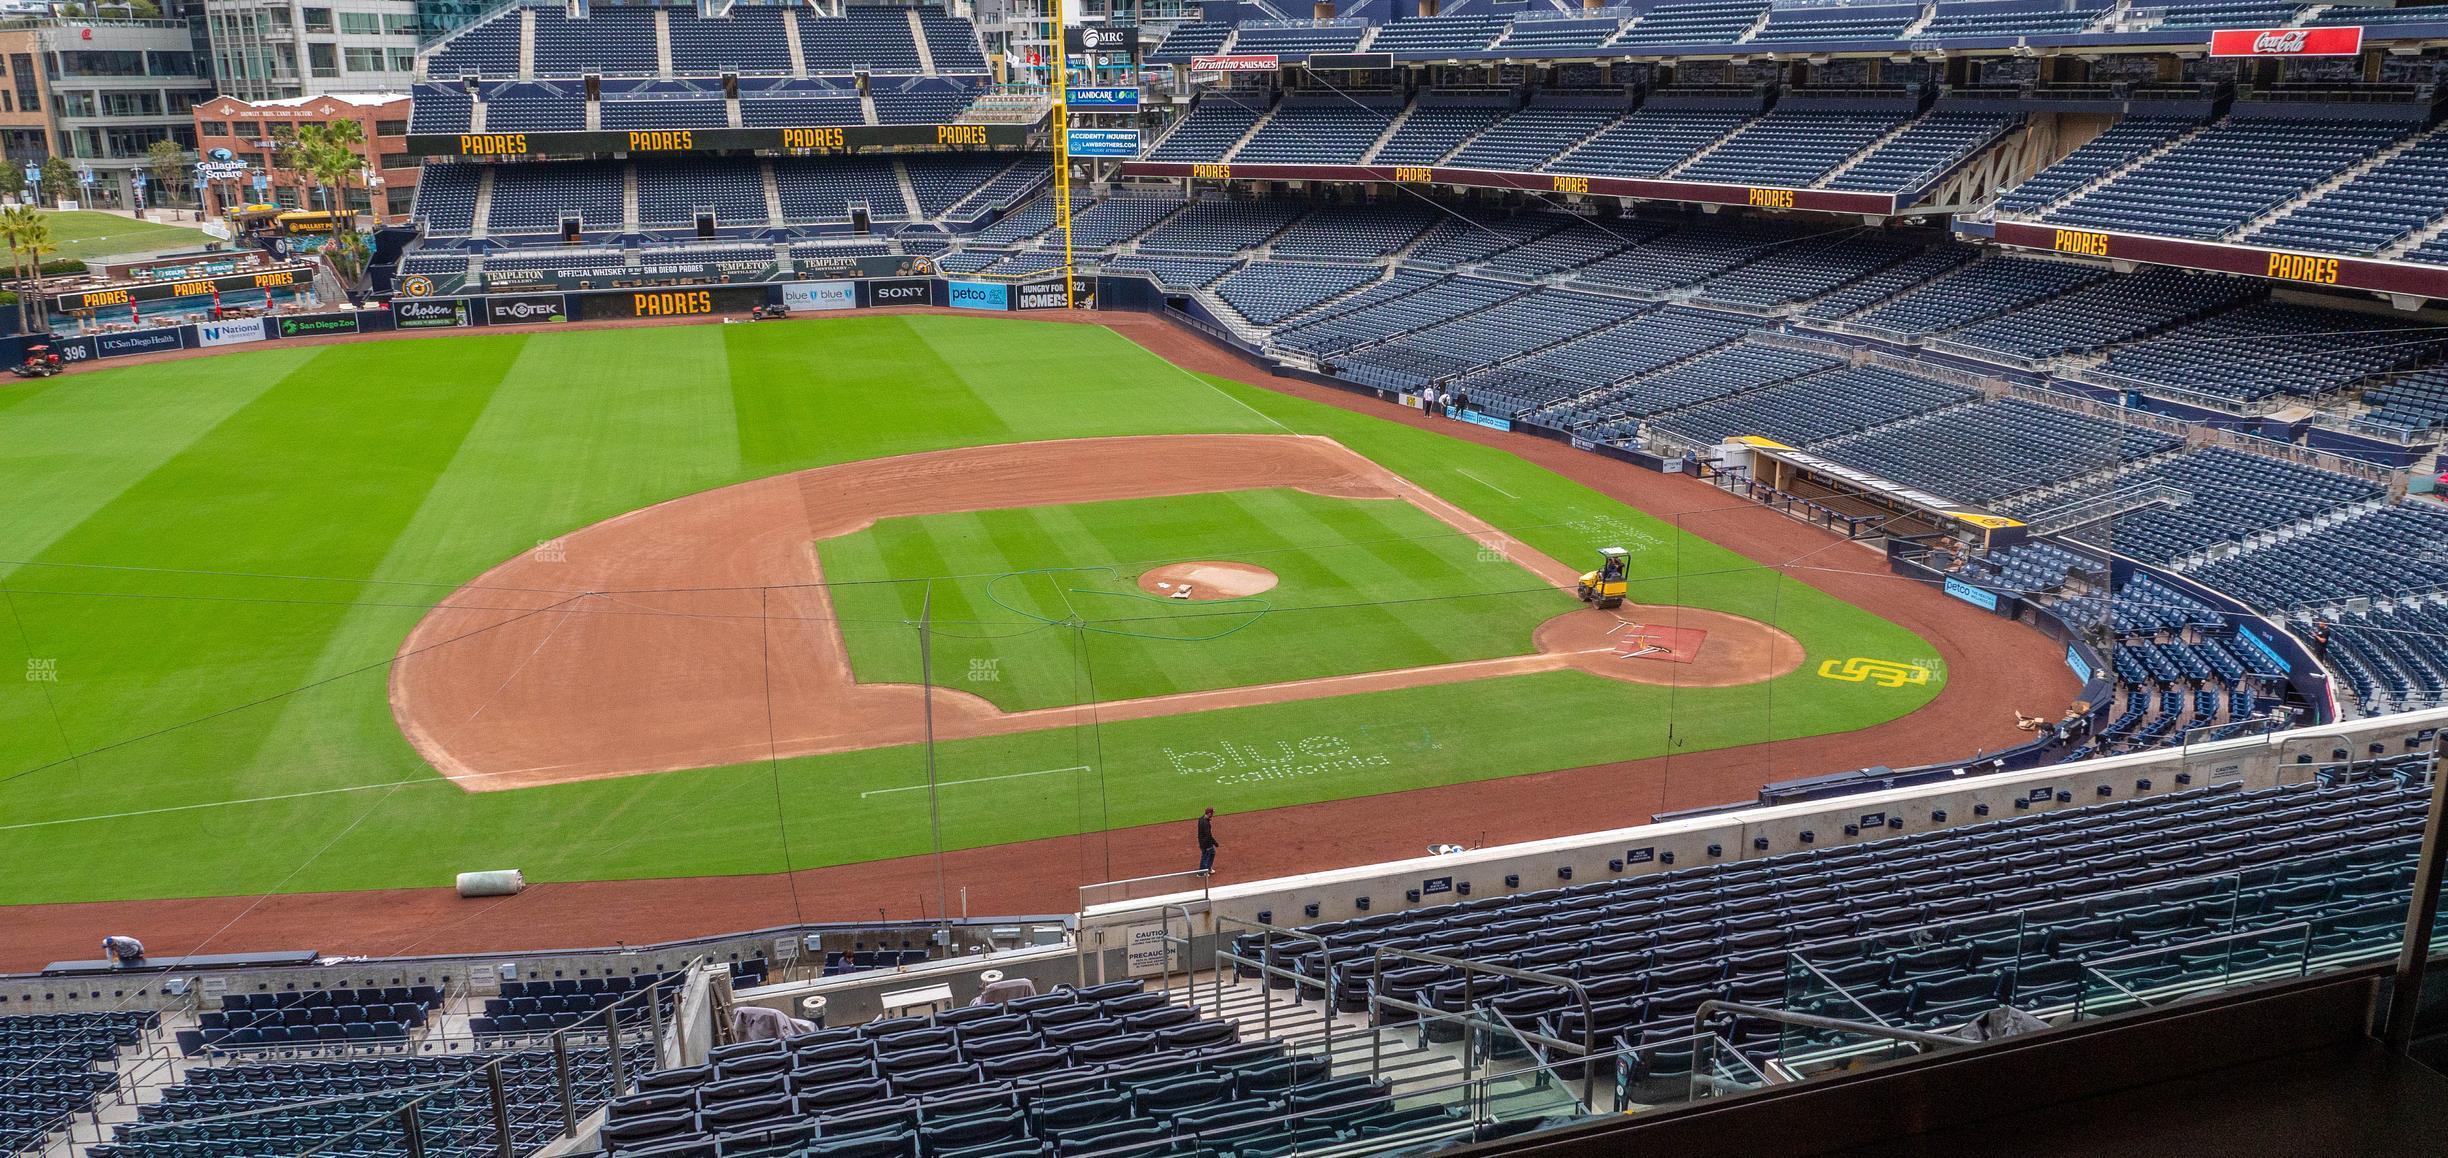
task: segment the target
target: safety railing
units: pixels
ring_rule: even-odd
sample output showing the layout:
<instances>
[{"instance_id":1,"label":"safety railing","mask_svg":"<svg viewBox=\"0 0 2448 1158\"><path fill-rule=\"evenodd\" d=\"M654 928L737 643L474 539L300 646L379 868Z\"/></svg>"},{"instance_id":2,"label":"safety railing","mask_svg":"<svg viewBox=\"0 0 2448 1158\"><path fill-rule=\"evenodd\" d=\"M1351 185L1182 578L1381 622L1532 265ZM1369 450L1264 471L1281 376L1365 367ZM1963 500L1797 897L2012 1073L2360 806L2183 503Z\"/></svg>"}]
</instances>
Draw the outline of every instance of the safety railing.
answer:
<instances>
[{"instance_id":1,"label":"safety railing","mask_svg":"<svg viewBox=\"0 0 2448 1158\"><path fill-rule=\"evenodd\" d=\"M1570 992L1582 1015L1583 1032L1578 1043L1543 1038L1546 1044L1570 1050L1585 1061L1596 1054L1596 1004L1580 979L1407 949L1394 949L1380 945L1371 947L1367 1002L1370 1022L1381 1029L1372 1039L1372 1067L1382 1067L1384 1011L1390 1009L1426 1018L1452 1020L1456 1012L1387 996L1383 991L1386 959L1391 958L1461 970L1464 989L1460 1003L1466 1011L1478 1001L1475 984L1489 984L1494 991L1503 992L1503 982L1481 982L1482 976L1534 983ZM1584 1100L1590 1099L1596 1078L1594 1068L1584 1064L1583 1068ZM1334 968L1329 969L1329 1001L1337 988Z\"/></svg>"},{"instance_id":2,"label":"safety railing","mask_svg":"<svg viewBox=\"0 0 2448 1158\"><path fill-rule=\"evenodd\" d=\"M1212 977L1214 998L1210 1009L1222 1010L1227 976L1238 976L1244 968L1259 978L1262 992L1271 991L1277 978L1284 979L1297 998L1302 996L1310 983L1296 969L1278 963L1273 947L1278 938L1315 947L1323 955L1331 950L1327 942L1314 934L1218 915L1215 919ZM1323 1042L1330 1055L1335 1041L1334 992L1331 976L1322 985L1320 1000L1325 1003ZM1253 959L1230 947L1236 939L1228 930L1258 933L1262 937L1258 958ZM1258 1021L1262 1036L1273 1037L1275 1002L1270 999L1263 1001Z\"/></svg>"}]
</instances>

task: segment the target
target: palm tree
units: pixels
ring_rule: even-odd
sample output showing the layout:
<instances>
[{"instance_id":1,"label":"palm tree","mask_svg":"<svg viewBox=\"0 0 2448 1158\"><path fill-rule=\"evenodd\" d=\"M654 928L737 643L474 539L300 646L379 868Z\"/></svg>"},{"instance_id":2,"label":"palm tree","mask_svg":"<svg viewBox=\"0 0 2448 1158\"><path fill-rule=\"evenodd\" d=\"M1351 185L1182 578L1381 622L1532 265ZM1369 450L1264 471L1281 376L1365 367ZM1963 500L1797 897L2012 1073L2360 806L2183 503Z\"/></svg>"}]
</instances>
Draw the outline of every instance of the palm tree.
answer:
<instances>
[{"instance_id":1,"label":"palm tree","mask_svg":"<svg viewBox=\"0 0 2448 1158\"><path fill-rule=\"evenodd\" d=\"M29 300L32 296L27 283L39 278L43 257L57 251L49 219L31 206L14 206L0 210L0 241L8 245L13 271L21 279L18 301L20 333L30 327Z\"/></svg>"},{"instance_id":2,"label":"palm tree","mask_svg":"<svg viewBox=\"0 0 2448 1158\"><path fill-rule=\"evenodd\" d=\"M353 210L347 206L346 192L349 180L361 171L363 163L357 151L364 143L363 127L352 119L302 125L297 131L297 149L302 169L325 191L325 208L338 215L336 221L346 221L353 230Z\"/></svg>"},{"instance_id":3,"label":"palm tree","mask_svg":"<svg viewBox=\"0 0 2448 1158\"><path fill-rule=\"evenodd\" d=\"M0 208L0 244L5 244L9 251L12 281L16 286L16 301L18 312L18 331L25 332L27 319L26 300L29 295L29 287L25 286L24 257L21 245L27 236L30 222L34 215L29 206L16 205Z\"/></svg>"}]
</instances>

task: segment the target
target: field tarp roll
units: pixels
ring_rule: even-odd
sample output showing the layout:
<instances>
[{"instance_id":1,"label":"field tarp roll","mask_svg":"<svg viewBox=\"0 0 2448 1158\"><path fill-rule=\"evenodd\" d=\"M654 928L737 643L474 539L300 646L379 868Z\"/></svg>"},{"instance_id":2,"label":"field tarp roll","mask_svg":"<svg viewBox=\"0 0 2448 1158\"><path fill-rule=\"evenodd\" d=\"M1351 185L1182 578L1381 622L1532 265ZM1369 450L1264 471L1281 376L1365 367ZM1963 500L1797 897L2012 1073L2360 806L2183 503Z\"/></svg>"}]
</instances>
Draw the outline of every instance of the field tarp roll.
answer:
<instances>
[{"instance_id":1,"label":"field tarp roll","mask_svg":"<svg viewBox=\"0 0 2448 1158\"><path fill-rule=\"evenodd\" d=\"M491 870L459 873L456 878L456 888L459 895L465 898L492 897L517 895L523 891L525 884L522 871L515 870Z\"/></svg>"}]
</instances>

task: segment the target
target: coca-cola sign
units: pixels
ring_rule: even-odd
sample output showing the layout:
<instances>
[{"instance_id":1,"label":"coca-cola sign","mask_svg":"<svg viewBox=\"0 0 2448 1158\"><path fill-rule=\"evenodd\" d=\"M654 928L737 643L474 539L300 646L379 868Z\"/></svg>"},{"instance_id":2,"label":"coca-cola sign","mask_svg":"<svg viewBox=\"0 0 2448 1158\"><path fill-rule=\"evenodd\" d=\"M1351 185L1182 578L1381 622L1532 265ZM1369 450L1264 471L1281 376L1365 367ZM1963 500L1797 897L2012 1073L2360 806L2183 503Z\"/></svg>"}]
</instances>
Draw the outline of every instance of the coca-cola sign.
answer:
<instances>
[{"instance_id":1,"label":"coca-cola sign","mask_svg":"<svg viewBox=\"0 0 2448 1158\"><path fill-rule=\"evenodd\" d=\"M2215 57L2280 57L2347 56L2359 54L2362 48L2362 27L2344 27L2251 29L2222 29L2213 32L2211 54Z\"/></svg>"}]
</instances>

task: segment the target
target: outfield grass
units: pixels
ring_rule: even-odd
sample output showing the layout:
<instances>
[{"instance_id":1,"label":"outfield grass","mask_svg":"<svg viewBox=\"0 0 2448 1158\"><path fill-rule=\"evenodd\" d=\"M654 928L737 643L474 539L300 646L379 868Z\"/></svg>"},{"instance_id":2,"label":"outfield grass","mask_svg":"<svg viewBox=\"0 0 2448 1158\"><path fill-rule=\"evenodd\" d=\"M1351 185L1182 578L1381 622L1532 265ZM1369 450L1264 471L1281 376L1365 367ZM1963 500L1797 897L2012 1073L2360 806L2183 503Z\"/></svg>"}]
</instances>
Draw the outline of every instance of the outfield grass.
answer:
<instances>
[{"instance_id":1,"label":"outfield grass","mask_svg":"<svg viewBox=\"0 0 2448 1158\"><path fill-rule=\"evenodd\" d=\"M77 374L0 389L0 552L8 618L0 642L0 713L0 904L446 884L454 871L516 864L538 881L768 871L925 851L930 838L923 793L885 791L925 782L920 751L904 748L470 796L431 773L399 737L385 700L387 661L424 610L470 576L545 539L666 498L794 469L951 446L1157 432L1325 433L1561 560L1614 541L1635 547L1635 600L1712 606L1777 623L1811 652L1802 670L1761 684L1714 690L1647 688L1567 672L1104 725L1093 739L1060 730L943 744L937 774L946 781L1043 771L944 791L943 840L951 848L1177 818L1208 802L1227 812L1858 728L1920 707L1940 683L1894 689L1816 678L1826 657L1935 658L1912 634L1501 452L1367 416L1187 374L1102 329L1001 319L858 317L760 325L498 334L250 352ZM1330 766L1234 767L1226 751L1319 738L1355 758ZM1097 636L1086 659L1124 663L1122 645Z\"/></svg>"},{"instance_id":2,"label":"outfield grass","mask_svg":"<svg viewBox=\"0 0 2448 1158\"><path fill-rule=\"evenodd\" d=\"M896 518L818 545L837 613L846 621L916 620L931 600L934 664L949 680L1008 711L1430 665L1531 652L1537 623L1577 606L1574 600L1502 556L1482 557L1479 543L1407 502L1333 499L1279 488L1236 492ZM1248 562L1275 571L1280 584L1262 595L1226 602L1181 602L1143 594L1135 577L1156 564L1195 560ZM859 680L918 683L919 655L897 632L854 631L845 635ZM1088 666L1076 659L1083 644L1092 650Z\"/></svg>"},{"instance_id":3,"label":"outfield grass","mask_svg":"<svg viewBox=\"0 0 2448 1158\"><path fill-rule=\"evenodd\" d=\"M110 213L86 210L46 211L41 216L49 222L57 250L45 260L75 259L84 260L198 247L214 240L195 228L138 220Z\"/></svg>"}]
</instances>

